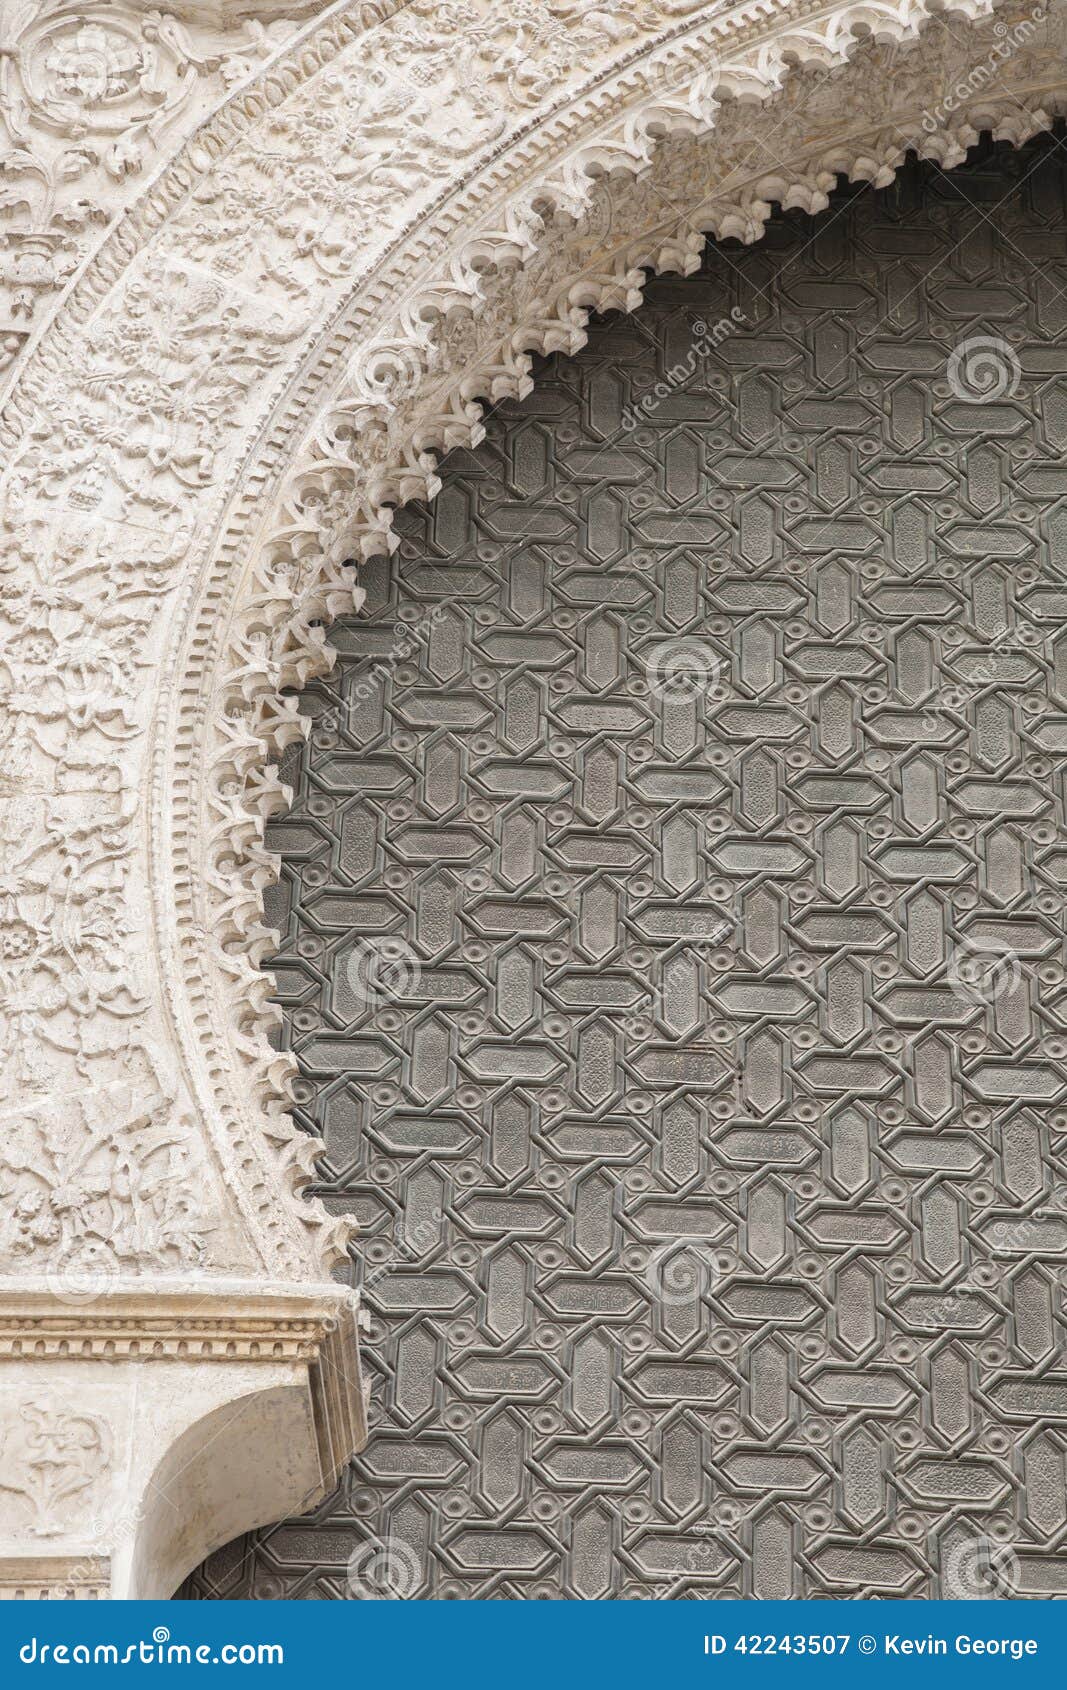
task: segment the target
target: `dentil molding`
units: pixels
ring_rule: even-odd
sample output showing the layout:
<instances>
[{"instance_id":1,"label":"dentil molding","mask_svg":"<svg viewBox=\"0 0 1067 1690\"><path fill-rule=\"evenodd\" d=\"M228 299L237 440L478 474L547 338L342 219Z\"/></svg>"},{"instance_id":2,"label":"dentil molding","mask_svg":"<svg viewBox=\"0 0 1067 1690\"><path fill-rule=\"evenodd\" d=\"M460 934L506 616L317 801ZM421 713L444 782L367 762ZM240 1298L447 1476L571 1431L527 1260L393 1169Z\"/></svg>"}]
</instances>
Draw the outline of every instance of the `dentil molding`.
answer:
<instances>
[{"instance_id":1,"label":"dentil molding","mask_svg":"<svg viewBox=\"0 0 1067 1690\"><path fill-rule=\"evenodd\" d=\"M0 242L14 380L0 423L2 980L5 1030L0 1049L0 1593L168 1595L200 1558L232 1535L315 1501L366 1435L354 1297L333 1276L347 1261L353 1227L306 1194L321 1145L293 1122L301 1081L274 1045L262 893L276 873L262 826L288 799L272 764L304 726L293 694L332 663L323 625L359 600L355 564L391 545L391 508L435 493L439 455L479 439L484 405L529 391L534 354L581 347L590 312L638 307L647 271L693 271L708 234L758 240L773 204L820 210L839 174L884 185L911 148L951 168L984 129L1018 144L1067 110L1067 9L967 1L936 14L927 0L841 5L771 0L733 6L682 0L395 0L331 5L89 4L19 6L0 43L0 110L16 150L3 158Z\"/></svg>"}]
</instances>

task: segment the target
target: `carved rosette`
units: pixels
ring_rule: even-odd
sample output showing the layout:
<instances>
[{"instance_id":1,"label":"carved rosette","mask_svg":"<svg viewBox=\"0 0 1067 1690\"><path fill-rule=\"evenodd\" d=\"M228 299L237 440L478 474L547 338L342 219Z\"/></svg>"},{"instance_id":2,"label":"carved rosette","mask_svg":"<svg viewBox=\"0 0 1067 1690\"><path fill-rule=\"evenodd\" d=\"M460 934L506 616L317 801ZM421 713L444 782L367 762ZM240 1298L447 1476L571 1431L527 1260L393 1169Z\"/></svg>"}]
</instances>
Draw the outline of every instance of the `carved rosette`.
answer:
<instances>
[{"instance_id":1,"label":"carved rosette","mask_svg":"<svg viewBox=\"0 0 1067 1690\"><path fill-rule=\"evenodd\" d=\"M118 212L143 189L144 182L228 95L248 83L296 37L303 23L323 8L324 0L294 0L227 7L198 0L177 0L165 12L118 0L11 0L0 23L0 395L14 373L14 363L32 336L44 330L68 282Z\"/></svg>"},{"instance_id":2,"label":"carved rosette","mask_svg":"<svg viewBox=\"0 0 1067 1690\"><path fill-rule=\"evenodd\" d=\"M359 599L352 562L389 546L392 505L434 495L439 454L478 441L483 404L529 391L533 354L580 348L590 311L637 308L646 270L692 272L707 234L757 240L774 203L820 210L837 175L886 183L910 147L951 167L984 127L1018 143L1067 107L1064 13L964 2L943 25L923 0L837 6L789 0L732 7L698 0L409 0L337 8L240 6L240 50L205 2L151 14L114 4L31 7L0 45L0 110L17 143L15 220L0 226L0 258L48 275L77 155L97 185L97 251L80 244L30 300L56 294L55 320L26 354L0 427L0 651L5 755L0 777L3 1063L0 1073L0 1434L47 1455L48 1487L0 1492L0 1561L37 1568L42 1523L55 1532L56 1588L75 1587L82 1555L119 1594L167 1594L194 1561L231 1534L312 1500L365 1435L352 1298L328 1278L346 1254L351 1227L304 1197L320 1147L289 1119L290 1061L274 1049L262 891L276 873L262 825L287 802L271 761L304 726L289 693L332 663L322 625ZM120 1522L110 1508L117 1450L144 1438L162 1464L184 1462L190 1528L178 1550L150 1508ZM1022 25L992 84L973 74Z\"/></svg>"}]
</instances>

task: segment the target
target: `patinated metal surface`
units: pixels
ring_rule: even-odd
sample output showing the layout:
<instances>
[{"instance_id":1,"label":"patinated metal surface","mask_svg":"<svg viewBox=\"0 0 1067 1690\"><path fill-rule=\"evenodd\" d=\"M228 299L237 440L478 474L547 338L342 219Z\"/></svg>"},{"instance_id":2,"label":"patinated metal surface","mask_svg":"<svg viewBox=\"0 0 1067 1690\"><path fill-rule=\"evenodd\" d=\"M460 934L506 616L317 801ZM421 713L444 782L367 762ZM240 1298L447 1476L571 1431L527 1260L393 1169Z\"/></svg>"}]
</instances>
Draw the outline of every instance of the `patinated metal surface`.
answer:
<instances>
[{"instance_id":1,"label":"patinated metal surface","mask_svg":"<svg viewBox=\"0 0 1067 1690\"><path fill-rule=\"evenodd\" d=\"M530 400L494 412L483 447L451 459L434 506L400 513L400 553L366 571L367 613L333 629L341 665L303 699L316 729L283 770L298 794L291 816L270 830L285 871L272 911L285 936L276 974L301 1072L299 1113L326 1135L323 1190L364 1225L359 1257L373 1321L375 1435L340 1491L314 1520L283 1524L219 1553L189 1584L191 1596L633 1597L1051 1594L1067 1591L1063 1339L1067 1045L1063 1027L1067 614L1067 231L1062 150L1055 141L954 173L908 171L890 192L844 195L820 221L784 216L756 249L712 251L699 277L654 282L643 312L597 325L581 358L548 363Z\"/></svg>"}]
</instances>

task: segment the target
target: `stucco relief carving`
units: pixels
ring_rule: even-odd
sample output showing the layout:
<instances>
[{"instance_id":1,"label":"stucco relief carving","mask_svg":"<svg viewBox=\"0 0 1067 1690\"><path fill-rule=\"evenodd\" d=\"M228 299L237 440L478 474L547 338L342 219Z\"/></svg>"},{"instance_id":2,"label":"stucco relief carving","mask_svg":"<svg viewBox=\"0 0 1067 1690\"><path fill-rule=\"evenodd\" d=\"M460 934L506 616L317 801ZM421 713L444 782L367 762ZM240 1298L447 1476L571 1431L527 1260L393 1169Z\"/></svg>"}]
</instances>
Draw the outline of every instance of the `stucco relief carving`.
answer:
<instances>
[{"instance_id":1,"label":"stucco relief carving","mask_svg":"<svg viewBox=\"0 0 1067 1690\"><path fill-rule=\"evenodd\" d=\"M319 8L305 0L279 6L219 8L180 0L163 11L122 0L96 0L76 5L60 0L39 4L16 0L0 25L0 379L79 265L146 172L159 165L197 121L270 60L297 32L301 20Z\"/></svg>"},{"instance_id":2,"label":"stucco relief carving","mask_svg":"<svg viewBox=\"0 0 1067 1690\"><path fill-rule=\"evenodd\" d=\"M111 1438L106 1424L96 1416L74 1412L54 1401L31 1401L20 1406L14 1422L7 1425L0 1449L0 1490L19 1499L27 1512L31 1536L38 1538L56 1536L62 1531L62 1504L75 1501L84 1506L111 1457Z\"/></svg>"},{"instance_id":3,"label":"stucco relief carving","mask_svg":"<svg viewBox=\"0 0 1067 1690\"><path fill-rule=\"evenodd\" d=\"M122 898L138 823L136 798L122 786L122 754L141 734L137 701L153 659L151 628L184 547L179 536L129 537L125 550L109 545L106 531L76 516L59 530L38 515L10 526L0 601L0 668L5 756L0 815L4 852L0 1014L4 1028L0 1099L5 1141L0 1156L0 1265L52 1272L69 1291L70 1275L201 1264L211 1258L207 1239L218 1228L220 1204L196 1134L176 1107L173 1056L141 1031L152 988L146 954L131 954L131 942L147 920L143 904ZM92 452L85 446L72 469L76 493L91 487Z\"/></svg>"},{"instance_id":4,"label":"stucco relief carving","mask_svg":"<svg viewBox=\"0 0 1067 1690\"><path fill-rule=\"evenodd\" d=\"M102 1273L265 1274L290 1285L317 1282L346 1251L350 1226L299 1196L314 1176L315 1141L295 1133L287 1112L290 1061L273 1050L261 892L276 870L261 831L287 798L269 761L304 726L283 692L331 664L322 624L359 594L349 560L389 545L390 504L434 492L437 453L478 438L482 401L527 392L534 353L581 346L589 311L637 306L645 267L692 270L706 232L756 240L774 202L820 208L837 171L884 182L912 144L952 165L982 125L1018 141L1065 108L1063 13L1058 7L1001 71L1008 91L978 94L924 128L945 87L990 56L994 25L982 0L966 0L948 28L928 23L921 55L904 52L928 21L925 4L835 6L797 0L732 8L693 1L570 0L385 0L336 10L279 51L276 8L238 7L242 48L206 44L215 7L177 4L169 17L114 5L40 8L3 43L1 98L9 131L32 136L2 225L9 258L68 201L56 160L81 148L109 217L134 191L126 147L163 147L159 119L210 76L238 87L149 186L72 285L50 330L28 354L2 421L0 659L5 710L0 817L8 927L4 1003L13 1028L2 1110L20 1128L4 1141L4 1269L62 1274L85 1253ZM263 50L266 68L252 87L231 66ZM43 170L56 185L28 200L18 184Z\"/></svg>"}]
</instances>

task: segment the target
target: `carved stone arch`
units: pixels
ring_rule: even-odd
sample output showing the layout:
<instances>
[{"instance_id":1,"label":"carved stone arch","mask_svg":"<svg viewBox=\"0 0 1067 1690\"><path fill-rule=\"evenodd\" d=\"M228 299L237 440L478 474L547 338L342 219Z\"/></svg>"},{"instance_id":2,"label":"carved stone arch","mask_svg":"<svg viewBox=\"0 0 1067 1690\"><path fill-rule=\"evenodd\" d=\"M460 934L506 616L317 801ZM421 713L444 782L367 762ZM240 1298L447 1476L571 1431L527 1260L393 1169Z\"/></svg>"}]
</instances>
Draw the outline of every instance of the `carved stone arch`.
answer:
<instances>
[{"instance_id":1,"label":"carved stone arch","mask_svg":"<svg viewBox=\"0 0 1067 1690\"><path fill-rule=\"evenodd\" d=\"M304 1433L288 1497L272 1492L268 1506L300 1508L322 1490L365 1435L353 1299L329 1275L347 1252L350 1227L304 1196L318 1148L287 1117L291 1064L274 1050L261 895L276 866L262 847L262 822L286 803L270 759L304 729L290 693L331 662L322 625L358 595L349 562L388 547L391 505L434 495L438 454L478 439L482 403L527 392L532 353L580 348L589 311L637 307L646 271L694 270L706 235L758 239L772 203L819 210L838 175L884 184L911 148L950 168L984 129L1016 143L1047 127L1067 106L1063 8L1040 15L968 2L940 18L925 4L775 4L537 0L524 7L384 0L331 8L203 123L79 268L46 331L30 344L3 417L3 530L17 590L1 660L10 716L3 838L13 879L12 1052L3 1078L5 1213L0 1219L3 1434L31 1471L41 1438L59 1440L73 1478L45 1521L5 1491L0 1539L16 1578L68 1589L83 1566L116 1596L156 1590L156 1570L123 1550L143 1506L115 1452L154 1438L149 1405L181 1376L206 1416L262 1392L264 1411L284 1392ZM253 1520L222 1510L196 1534L194 1558Z\"/></svg>"}]
</instances>

